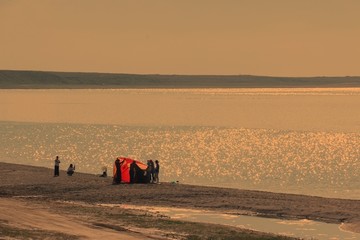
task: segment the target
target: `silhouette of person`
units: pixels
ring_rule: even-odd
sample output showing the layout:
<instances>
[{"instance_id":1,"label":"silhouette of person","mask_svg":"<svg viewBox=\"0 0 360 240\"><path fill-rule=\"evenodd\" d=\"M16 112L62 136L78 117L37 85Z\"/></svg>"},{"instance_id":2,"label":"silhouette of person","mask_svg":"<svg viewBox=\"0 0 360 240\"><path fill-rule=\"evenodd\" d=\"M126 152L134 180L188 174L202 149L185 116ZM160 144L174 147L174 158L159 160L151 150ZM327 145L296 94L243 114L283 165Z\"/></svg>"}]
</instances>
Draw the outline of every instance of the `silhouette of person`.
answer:
<instances>
[{"instance_id":1,"label":"silhouette of person","mask_svg":"<svg viewBox=\"0 0 360 240\"><path fill-rule=\"evenodd\" d=\"M98 177L107 177L107 168L104 166L102 169L103 173Z\"/></svg>"},{"instance_id":2,"label":"silhouette of person","mask_svg":"<svg viewBox=\"0 0 360 240\"><path fill-rule=\"evenodd\" d=\"M59 156L56 156L56 158L54 162L55 162L54 169L54 177L60 176L59 175L59 165L60 163Z\"/></svg>"},{"instance_id":3,"label":"silhouette of person","mask_svg":"<svg viewBox=\"0 0 360 240\"><path fill-rule=\"evenodd\" d=\"M68 176L72 176L75 170L75 165L71 164L70 165L68 168L67 173Z\"/></svg>"},{"instance_id":4,"label":"silhouette of person","mask_svg":"<svg viewBox=\"0 0 360 240\"><path fill-rule=\"evenodd\" d=\"M137 170L136 168L137 166L135 161L133 161L130 165L130 183L136 183L137 181L137 173L136 175Z\"/></svg>"},{"instance_id":5,"label":"silhouette of person","mask_svg":"<svg viewBox=\"0 0 360 240\"><path fill-rule=\"evenodd\" d=\"M154 181L155 183L159 183L159 174L160 168L159 161L157 160L155 160L154 176Z\"/></svg>"},{"instance_id":6,"label":"silhouette of person","mask_svg":"<svg viewBox=\"0 0 360 240\"><path fill-rule=\"evenodd\" d=\"M119 159L116 159L115 162L116 173L114 177L114 183L116 184L120 184L121 182L121 164Z\"/></svg>"},{"instance_id":7,"label":"silhouette of person","mask_svg":"<svg viewBox=\"0 0 360 240\"><path fill-rule=\"evenodd\" d=\"M152 182L152 178L153 164L152 165L151 160L147 160L146 176L146 183L150 183Z\"/></svg>"}]
</instances>

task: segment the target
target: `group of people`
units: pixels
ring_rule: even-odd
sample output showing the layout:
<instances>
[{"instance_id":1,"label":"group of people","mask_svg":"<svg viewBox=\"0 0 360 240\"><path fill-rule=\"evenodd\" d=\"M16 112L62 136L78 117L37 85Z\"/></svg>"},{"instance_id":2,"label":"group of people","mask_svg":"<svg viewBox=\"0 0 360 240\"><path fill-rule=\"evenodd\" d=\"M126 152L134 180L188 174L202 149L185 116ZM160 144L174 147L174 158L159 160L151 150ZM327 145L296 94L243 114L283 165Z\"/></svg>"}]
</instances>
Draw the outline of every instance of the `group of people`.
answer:
<instances>
[{"instance_id":1,"label":"group of people","mask_svg":"<svg viewBox=\"0 0 360 240\"><path fill-rule=\"evenodd\" d=\"M119 184L123 182L128 183L159 183L159 179L160 165L158 160L152 161L154 160L148 160L146 165L140 162L131 159L123 158L117 158L114 163L114 173L113 184ZM125 176L122 175L125 174Z\"/></svg>"},{"instance_id":2,"label":"group of people","mask_svg":"<svg viewBox=\"0 0 360 240\"><path fill-rule=\"evenodd\" d=\"M54 177L58 177L59 175L59 168L61 161L60 163L59 156L56 156L54 168ZM68 176L72 176L74 174L75 170L75 164L70 164L67 170L67 174Z\"/></svg>"},{"instance_id":3,"label":"group of people","mask_svg":"<svg viewBox=\"0 0 360 240\"><path fill-rule=\"evenodd\" d=\"M150 183L159 183L159 174L160 168L159 161L157 160L155 160L155 164L153 160L147 160L147 166L146 173L149 177L150 179Z\"/></svg>"},{"instance_id":4,"label":"group of people","mask_svg":"<svg viewBox=\"0 0 360 240\"><path fill-rule=\"evenodd\" d=\"M140 167L135 163L137 162L133 160L130 165L129 173L130 177L130 183L159 183L159 179L160 165L158 160L152 161L154 160L147 160L147 166L145 170L140 169ZM121 166L124 161L122 162L118 159L116 159L115 164L116 172L114 175L113 184L120 184L122 179L121 176ZM59 177L59 169L60 163L59 156L56 156L54 168L54 177ZM72 176L75 171L75 164L70 164L67 170L67 175ZM103 173L99 177L107 177L107 171L106 167L103 167Z\"/></svg>"}]
</instances>

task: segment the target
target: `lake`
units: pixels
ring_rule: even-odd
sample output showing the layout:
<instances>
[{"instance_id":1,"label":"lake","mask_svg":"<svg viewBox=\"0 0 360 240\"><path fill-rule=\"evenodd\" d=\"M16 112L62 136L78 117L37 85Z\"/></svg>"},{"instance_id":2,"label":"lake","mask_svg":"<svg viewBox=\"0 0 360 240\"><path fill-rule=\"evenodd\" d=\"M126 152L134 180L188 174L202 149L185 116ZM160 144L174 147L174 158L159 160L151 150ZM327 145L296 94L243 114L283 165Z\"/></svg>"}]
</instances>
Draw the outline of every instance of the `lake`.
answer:
<instances>
[{"instance_id":1,"label":"lake","mask_svg":"<svg viewBox=\"0 0 360 240\"><path fill-rule=\"evenodd\" d=\"M100 175L102 166L107 166L110 173L115 157L122 156L131 157L145 162L148 159L159 159L161 166L160 181L177 181L190 184L248 189L354 199L360 199L360 88L312 89L135 89L39 90L0 90L0 160L5 162L27 164L52 168L55 156L60 155L61 169L66 169L70 163L75 163L78 171Z\"/></svg>"}]
</instances>

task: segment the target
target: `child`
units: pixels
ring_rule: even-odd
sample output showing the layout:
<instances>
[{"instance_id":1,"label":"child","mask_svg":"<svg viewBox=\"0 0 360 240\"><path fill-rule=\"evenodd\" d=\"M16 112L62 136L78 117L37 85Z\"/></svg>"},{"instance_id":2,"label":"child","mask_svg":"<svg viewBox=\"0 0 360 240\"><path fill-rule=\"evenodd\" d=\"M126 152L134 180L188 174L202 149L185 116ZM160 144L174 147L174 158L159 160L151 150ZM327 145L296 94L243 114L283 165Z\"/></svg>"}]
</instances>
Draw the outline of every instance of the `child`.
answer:
<instances>
[{"instance_id":1,"label":"child","mask_svg":"<svg viewBox=\"0 0 360 240\"><path fill-rule=\"evenodd\" d=\"M75 165L71 164L70 163L69 169L68 167L67 174L68 176L72 176L75 170Z\"/></svg>"}]
</instances>

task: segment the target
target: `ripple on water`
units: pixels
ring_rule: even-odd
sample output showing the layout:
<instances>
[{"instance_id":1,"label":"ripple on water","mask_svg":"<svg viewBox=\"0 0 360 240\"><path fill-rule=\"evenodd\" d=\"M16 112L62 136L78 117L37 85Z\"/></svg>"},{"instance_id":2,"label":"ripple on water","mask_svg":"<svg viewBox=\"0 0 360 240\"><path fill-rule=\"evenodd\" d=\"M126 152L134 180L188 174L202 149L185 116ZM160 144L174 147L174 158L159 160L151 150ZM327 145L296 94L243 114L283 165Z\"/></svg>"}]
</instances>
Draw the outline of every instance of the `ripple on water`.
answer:
<instances>
[{"instance_id":1,"label":"ripple on water","mask_svg":"<svg viewBox=\"0 0 360 240\"><path fill-rule=\"evenodd\" d=\"M117 156L127 156L144 161L148 159L159 159L161 164L161 180L166 181L178 180L184 183L265 190L279 192L301 193L305 194L360 199L360 184L358 180L360 176L360 151L358 147L360 143L360 133L322 132L253 129L214 127L131 127L115 125L48 124L14 123L1 123L0 152L3 161L41 166L52 167L54 156L59 155L62 160L62 169L66 168L68 164L73 163L77 165L78 171L99 174L103 165L111 169L113 162Z\"/></svg>"}]
</instances>

